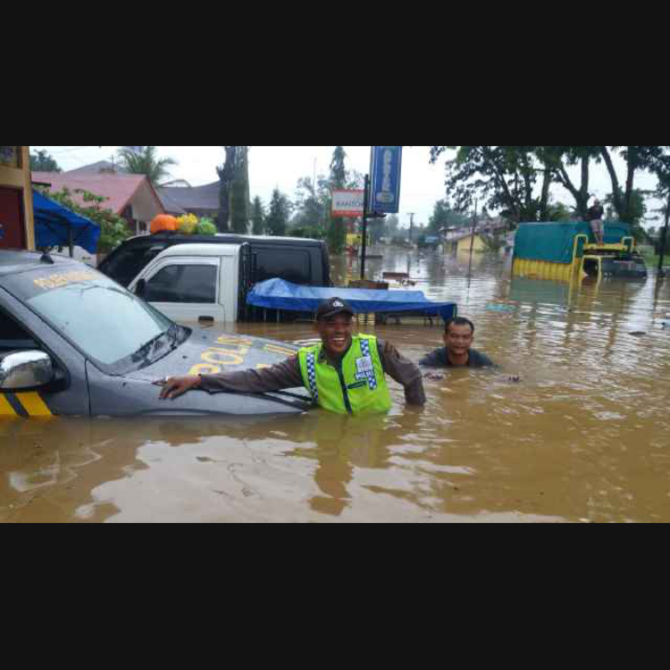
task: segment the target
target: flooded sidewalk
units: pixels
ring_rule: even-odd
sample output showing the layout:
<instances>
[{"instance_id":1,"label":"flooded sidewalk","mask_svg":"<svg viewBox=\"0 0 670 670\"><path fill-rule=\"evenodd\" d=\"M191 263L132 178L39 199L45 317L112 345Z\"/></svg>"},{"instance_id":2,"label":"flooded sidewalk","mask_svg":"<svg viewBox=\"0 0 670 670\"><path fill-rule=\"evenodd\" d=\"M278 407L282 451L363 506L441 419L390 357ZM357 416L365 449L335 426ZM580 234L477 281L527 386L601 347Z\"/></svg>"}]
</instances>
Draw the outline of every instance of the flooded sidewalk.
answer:
<instances>
[{"instance_id":1,"label":"flooded sidewalk","mask_svg":"<svg viewBox=\"0 0 670 670\"><path fill-rule=\"evenodd\" d=\"M305 416L263 419L134 421L102 419L7 420L0 422L0 522L670 522L670 281L584 283L579 286L511 277L509 262L475 255L472 277L468 277L469 258L388 251L383 259L368 261L368 277L386 272L407 272L431 300L458 302L460 314L473 319L477 327L474 347L498 362L502 370L448 370L441 381L426 381L428 404L423 410L405 406L402 388L391 382L394 410L384 417L340 417L317 410ZM392 342L414 362L441 344L441 328L410 324L379 326L362 324L360 329ZM296 343L315 337L308 324L239 324L234 331ZM338 258L334 270L338 285L357 276L357 263ZM510 383L509 375L520 375L521 383Z\"/></svg>"}]
</instances>

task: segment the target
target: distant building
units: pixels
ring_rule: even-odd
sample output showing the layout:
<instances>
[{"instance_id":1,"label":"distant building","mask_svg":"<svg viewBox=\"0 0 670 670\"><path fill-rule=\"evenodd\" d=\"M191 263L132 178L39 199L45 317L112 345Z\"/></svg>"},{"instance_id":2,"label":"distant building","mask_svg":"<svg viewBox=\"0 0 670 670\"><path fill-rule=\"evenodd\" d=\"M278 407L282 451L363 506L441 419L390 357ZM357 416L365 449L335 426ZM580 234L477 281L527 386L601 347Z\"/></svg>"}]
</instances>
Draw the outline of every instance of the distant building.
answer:
<instances>
[{"instance_id":1,"label":"distant building","mask_svg":"<svg viewBox=\"0 0 670 670\"><path fill-rule=\"evenodd\" d=\"M203 186L194 187L185 179L176 179L159 186L155 189L165 213L176 216L180 216L187 213L194 214L200 218L207 217L216 221L218 217L220 204L219 197L220 185L219 181ZM110 174L122 175L128 174L119 164L112 161L103 160L65 173L65 174L75 176Z\"/></svg>"},{"instance_id":2,"label":"distant building","mask_svg":"<svg viewBox=\"0 0 670 670\"><path fill-rule=\"evenodd\" d=\"M32 181L48 185L50 192L54 193L66 188L73 192L73 197L80 205L85 205L82 196L77 196L74 192L78 190L86 191L107 199L101 207L109 209L126 220L133 235L145 235L149 233L151 220L156 216L167 212L149 178L144 175L111 173L107 172L88 172L80 170L64 173L42 172L33 172Z\"/></svg>"},{"instance_id":3,"label":"distant building","mask_svg":"<svg viewBox=\"0 0 670 670\"><path fill-rule=\"evenodd\" d=\"M508 221L502 217L494 218L479 219L475 224L471 222L469 226L463 227L449 227L441 229L440 233L445 253L469 253L472 246L474 252L485 252L487 248L484 236L500 237L507 234L509 227Z\"/></svg>"},{"instance_id":4,"label":"distant building","mask_svg":"<svg viewBox=\"0 0 670 670\"><path fill-rule=\"evenodd\" d=\"M183 179L177 179L172 181L161 184L159 188L175 188L173 187L182 188L192 188L192 185L187 181Z\"/></svg>"},{"instance_id":5,"label":"distant building","mask_svg":"<svg viewBox=\"0 0 670 670\"><path fill-rule=\"evenodd\" d=\"M486 251L486 245L482 236L478 234L473 235L472 232L462 232L457 235L451 237L443 242L445 253L470 253L471 247L474 252L482 252Z\"/></svg>"},{"instance_id":6,"label":"distant building","mask_svg":"<svg viewBox=\"0 0 670 670\"><path fill-rule=\"evenodd\" d=\"M172 214L188 212L201 218L206 217L216 220L218 218L220 203L220 181L199 187L169 186L158 187L158 193L166 212Z\"/></svg>"},{"instance_id":7,"label":"distant building","mask_svg":"<svg viewBox=\"0 0 670 670\"><path fill-rule=\"evenodd\" d=\"M119 164L112 161L101 161L72 170L68 171L64 174L74 175L107 174L128 174Z\"/></svg>"}]
</instances>

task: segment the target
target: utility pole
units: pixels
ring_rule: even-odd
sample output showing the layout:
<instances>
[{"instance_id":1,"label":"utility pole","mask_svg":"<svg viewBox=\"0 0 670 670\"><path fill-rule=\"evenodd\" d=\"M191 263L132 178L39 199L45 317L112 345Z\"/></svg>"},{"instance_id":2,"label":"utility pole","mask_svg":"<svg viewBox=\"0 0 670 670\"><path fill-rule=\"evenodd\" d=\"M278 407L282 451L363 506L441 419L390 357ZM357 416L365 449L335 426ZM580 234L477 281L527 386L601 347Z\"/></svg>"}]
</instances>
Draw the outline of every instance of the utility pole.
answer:
<instances>
[{"instance_id":1,"label":"utility pole","mask_svg":"<svg viewBox=\"0 0 670 670\"><path fill-rule=\"evenodd\" d=\"M665 223L661 237L661 245L659 257L658 277L662 278L665 277L665 273L663 269L664 262L664 258L666 251L666 247L668 235L668 231L670 224L670 196L669 196L666 208L666 218Z\"/></svg>"},{"instance_id":2,"label":"utility pole","mask_svg":"<svg viewBox=\"0 0 670 670\"><path fill-rule=\"evenodd\" d=\"M370 176L366 174L364 186L364 202L362 228L362 245L361 268L361 280L365 279L366 260L367 252L367 225L369 201L370 180Z\"/></svg>"},{"instance_id":3,"label":"utility pole","mask_svg":"<svg viewBox=\"0 0 670 670\"><path fill-rule=\"evenodd\" d=\"M409 235L409 241L410 245L412 243L413 233L413 227L414 217L416 213L409 213L407 214L411 217Z\"/></svg>"},{"instance_id":4,"label":"utility pole","mask_svg":"<svg viewBox=\"0 0 670 670\"><path fill-rule=\"evenodd\" d=\"M471 278L474 246L477 226L478 210L478 202L479 201L475 200L475 210L473 220L472 233L471 240L470 253L469 264L468 277Z\"/></svg>"}]
</instances>

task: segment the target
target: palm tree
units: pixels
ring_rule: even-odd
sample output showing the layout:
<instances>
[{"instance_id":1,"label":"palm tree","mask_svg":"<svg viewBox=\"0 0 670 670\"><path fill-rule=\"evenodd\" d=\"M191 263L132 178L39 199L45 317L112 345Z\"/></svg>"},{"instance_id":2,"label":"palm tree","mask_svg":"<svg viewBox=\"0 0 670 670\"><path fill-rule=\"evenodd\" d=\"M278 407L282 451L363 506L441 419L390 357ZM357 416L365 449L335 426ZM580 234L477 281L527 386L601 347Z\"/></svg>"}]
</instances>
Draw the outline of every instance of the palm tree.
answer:
<instances>
[{"instance_id":1,"label":"palm tree","mask_svg":"<svg viewBox=\"0 0 670 670\"><path fill-rule=\"evenodd\" d=\"M165 158L159 159L157 156L157 147L153 146L134 147L124 146L119 152L119 157L121 161L121 166L124 171L133 174L145 174L157 186L169 173L168 167L178 163L172 158Z\"/></svg>"}]
</instances>

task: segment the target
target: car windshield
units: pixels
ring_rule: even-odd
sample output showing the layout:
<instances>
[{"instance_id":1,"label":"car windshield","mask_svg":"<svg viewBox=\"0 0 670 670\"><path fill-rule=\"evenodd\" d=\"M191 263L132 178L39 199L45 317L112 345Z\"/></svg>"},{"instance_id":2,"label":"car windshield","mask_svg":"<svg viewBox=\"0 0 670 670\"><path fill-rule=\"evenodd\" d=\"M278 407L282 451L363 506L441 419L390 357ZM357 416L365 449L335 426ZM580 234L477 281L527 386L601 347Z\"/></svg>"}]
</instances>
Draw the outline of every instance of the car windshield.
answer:
<instances>
[{"instance_id":1,"label":"car windshield","mask_svg":"<svg viewBox=\"0 0 670 670\"><path fill-rule=\"evenodd\" d=\"M40 316L50 323L88 357L105 366L133 369L144 367L167 353L182 340L183 330L146 303L94 270L59 271L24 274L13 278L15 292Z\"/></svg>"}]
</instances>

